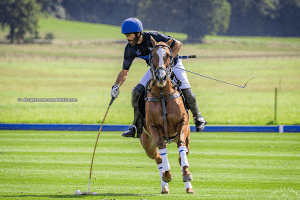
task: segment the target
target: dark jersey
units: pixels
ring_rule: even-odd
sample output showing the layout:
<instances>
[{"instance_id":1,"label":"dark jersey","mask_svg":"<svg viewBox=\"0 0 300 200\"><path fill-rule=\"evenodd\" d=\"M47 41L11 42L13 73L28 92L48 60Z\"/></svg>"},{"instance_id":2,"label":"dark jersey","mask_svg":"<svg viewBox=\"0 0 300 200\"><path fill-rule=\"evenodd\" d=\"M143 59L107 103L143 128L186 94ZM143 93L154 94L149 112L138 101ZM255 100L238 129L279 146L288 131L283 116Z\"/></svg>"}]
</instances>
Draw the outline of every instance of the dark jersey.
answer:
<instances>
[{"instance_id":1,"label":"dark jersey","mask_svg":"<svg viewBox=\"0 0 300 200\"><path fill-rule=\"evenodd\" d=\"M145 60L148 65L149 65L149 55L153 47L151 42L150 40L150 36L152 36L156 42L165 42L169 41L172 37L167 35L164 35L158 32L154 31L148 31L143 33L143 41L139 44L132 46L129 42L125 48L124 54L123 69L128 70L129 70L130 67L134 59L137 57ZM178 60L178 54L174 59L174 65L176 65ZM174 38L173 42L170 47L172 48L175 44L176 40Z\"/></svg>"}]
</instances>

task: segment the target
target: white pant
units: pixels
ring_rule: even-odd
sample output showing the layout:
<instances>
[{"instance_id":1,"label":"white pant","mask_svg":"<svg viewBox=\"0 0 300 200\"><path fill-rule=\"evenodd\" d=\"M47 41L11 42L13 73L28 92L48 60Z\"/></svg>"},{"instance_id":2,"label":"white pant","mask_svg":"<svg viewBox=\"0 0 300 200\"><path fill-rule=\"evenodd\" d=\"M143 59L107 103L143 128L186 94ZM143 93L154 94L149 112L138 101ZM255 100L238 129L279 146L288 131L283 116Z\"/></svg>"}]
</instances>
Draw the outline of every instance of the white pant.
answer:
<instances>
[{"instance_id":1,"label":"white pant","mask_svg":"<svg viewBox=\"0 0 300 200\"><path fill-rule=\"evenodd\" d=\"M182 87L181 85L180 89L184 89L191 88L185 71L184 72L184 67L182 61L179 59L177 63L173 69L174 72L177 78L182 81ZM149 69L144 75L139 83L140 84L144 86L146 86L146 85L151 78L151 74L150 67Z\"/></svg>"}]
</instances>

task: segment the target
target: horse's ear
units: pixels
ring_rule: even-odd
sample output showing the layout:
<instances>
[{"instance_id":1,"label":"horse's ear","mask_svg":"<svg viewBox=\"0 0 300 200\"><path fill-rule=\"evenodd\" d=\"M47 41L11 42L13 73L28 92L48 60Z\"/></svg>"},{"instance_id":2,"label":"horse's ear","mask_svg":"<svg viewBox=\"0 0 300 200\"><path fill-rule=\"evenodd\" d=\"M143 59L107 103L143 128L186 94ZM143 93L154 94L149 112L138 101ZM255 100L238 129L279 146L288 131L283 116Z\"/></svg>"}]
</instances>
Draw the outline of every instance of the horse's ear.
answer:
<instances>
[{"instance_id":1,"label":"horse's ear","mask_svg":"<svg viewBox=\"0 0 300 200\"><path fill-rule=\"evenodd\" d=\"M152 36L150 36L150 40L152 44L153 47L157 45L157 43Z\"/></svg>"},{"instance_id":2,"label":"horse's ear","mask_svg":"<svg viewBox=\"0 0 300 200\"><path fill-rule=\"evenodd\" d=\"M169 46L171 46L172 42L173 42L173 38L170 39L170 40L165 43Z\"/></svg>"}]
</instances>

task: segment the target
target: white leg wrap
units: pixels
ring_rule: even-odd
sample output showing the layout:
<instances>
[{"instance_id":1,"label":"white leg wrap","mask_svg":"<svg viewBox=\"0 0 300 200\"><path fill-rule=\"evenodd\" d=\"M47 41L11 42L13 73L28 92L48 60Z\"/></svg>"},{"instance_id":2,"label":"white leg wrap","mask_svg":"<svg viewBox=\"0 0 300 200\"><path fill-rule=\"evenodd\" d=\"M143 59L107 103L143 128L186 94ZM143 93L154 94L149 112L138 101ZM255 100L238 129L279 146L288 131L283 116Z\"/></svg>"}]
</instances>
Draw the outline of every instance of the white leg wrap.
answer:
<instances>
[{"instance_id":1,"label":"white leg wrap","mask_svg":"<svg viewBox=\"0 0 300 200\"><path fill-rule=\"evenodd\" d=\"M168 183L167 183L162 180L163 172L164 172L162 163L158 164L158 169L160 174L161 180L161 187L163 188L164 185L167 185L168 187Z\"/></svg>"},{"instance_id":2,"label":"white leg wrap","mask_svg":"<svg viewBox=\"0 0 300 200\"><path fill-rule=\"evenodd\" d=\"M192 184L189 182L185 182L185 189L191 188L192 190Z\"/></svg>"},{"instance_id":3,"label":"white leg wrap","mask_svg":"<svg viewBox=\"0 0 300 200\"><path fill-rule=\"evenodd\" d=\"M192 188L192 185L190 181L189 182L185 182L185 189ZM183 171L183 167L181 167L182 173Z\"/></svg>"},{"instance_id":4,"label":"white leg wrap","mask_svg":"<svg viewBox=\"0 0 300 200\"><path fill-rule=\"evenodd\" d=\"M162 159L163 170L165 171L169 171L170 170L170 166L168 161L167 152L167 148L163 148L165 149L159 149L160 154Z\"/></svg>"},{"instance_id":5,"label":"white leg wrap","mask_svg":"<svg viewBox=\"0 0 300 200\"><path fill-rule=\"evenodd\" d=\"M181 159L181 166L182 168L186 166L190 167L189 166L189 162L188 164L186 152L188 152L187 148L184 146L180 146L178 149Z\"/></svg>"}]
</instances>

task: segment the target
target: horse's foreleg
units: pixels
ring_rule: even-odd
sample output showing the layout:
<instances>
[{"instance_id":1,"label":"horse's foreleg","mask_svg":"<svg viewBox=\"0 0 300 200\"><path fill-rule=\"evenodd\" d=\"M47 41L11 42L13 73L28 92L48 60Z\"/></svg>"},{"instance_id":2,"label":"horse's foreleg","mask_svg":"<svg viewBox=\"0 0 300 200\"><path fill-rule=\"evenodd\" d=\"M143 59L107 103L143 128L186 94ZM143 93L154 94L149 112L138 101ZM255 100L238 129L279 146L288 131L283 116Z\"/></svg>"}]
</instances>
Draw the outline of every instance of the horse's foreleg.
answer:
<instances>
[{"instance_id":1,"label":"horse's foreleg","mask_svg":"<svg viewBox=\"0 0 300 200\"><path fill-rule=\"evenodd\" d=\"M161 180L161 186L162 188L161 193L164 194L169 194L168 183L164 182L162 178L163 176L164 171L161 157L157 149L157 146L155 140L151 137L143 130L143 132L140 141L146 153L150 159L154 159L158 165L158 169L160 174Z\"/></svg>"},{"instance_id":2,"label":"horse's foreleg","mask_svg":"<svg viewBox=\"0 0 300 200\"><path fill-rule=\"evenodd\" d=\"M188 151L186 147L184 146L180 146L178 149L180 155L181 163L181 167L183 171L183 182L185 182L192 181L193 179L190 172L189 171L189 164L187 158L187 153Z\"/></svg>"},{"instance_id":3,"label":"horse's foreleg","mask_svg":"<svg viewBox=\"0 0 300 200\"><path fill-rule=\"evenodd\" d=\"M158 146L159 151L162 161L162 169L164 170L163 174L162 179L164 182L170 182L172 179L172 175L170 171L170 166L167 155L167 151L166 144L162 137L162 131L158 129L154 126L148 126L150 127L150 131L153 138L156 142L157 148Z\"/></svg>"},{"instance_id":4,"label":"horse's foreleg","mask_svg":"<svg viewBox=\"0 0 300 200\"><path fill-rule=\"evenodd\" d=\"M187 193L195 193L193 189L192 190L192 185L190 181L184 182L185 184L185 189ZM181 157L179 157L178 161L179 159L179 164L181 168L183 174L183 170L184 171L182 166L181 163Z\"/></svg>"},{"instance_id":5,"label":"horse's foreleg","mask_svg":"<svg viewBox=\"0 0 300 200\"><path fill-rule=\"evenodd\" d=\"M163 173L162 180L165 182L170 182L172 179L172 175L170 171L170 166L167 155L167 148L163 148L165 149L159 149L160 154L162 159L162 164L161 166L164 171Z\"/></svg>"},{"instance_id":6,"label":"horse's foreleg","mask_svg":"<svg viewBox=\"0 0 300 200\"><path fill-rule=\"evenodd\" d=\"M189 152L189 131L187 135L188 136L182 135L181 139L178 143L179 158L179 164L182 170L183 176L183 181L185 184L185 188L187 193L195 193L193 189L192 188L192 184L189 182L193 180L193 179L190 172L189 171L189 164L187 159L187 155Z\"/></svg>"},{"instance_id":7,"label":"horse's foreleg","mask_svg":"<svg viewBox=\"0 0 300 200\"><path fill-rule=\"evenodd\" d=\"M160 155L157 150L157 146L155 140L151 137L143 130L142 135L140 139L140 141L147 155L150 159L154 159L158 165L159 164L162 163L162 160Z\"/></svg>"},{"instance_id":8,"label":"horse's foreleg","mask_svg":"<svg viewBox=\"0 0 300 200\"><path fill-rule=\"evenodd\" d=\"M189 151L189 136L190 134L188 125L183 125L181 128L179 141L178 142L177 144L180 157L179 158L179 163L181 167L183 174L183 182L185 182L186 189L188 193L190 193L187 189L190 188L191 184L189 182L193 180L191 173L189 171L189 164L187 159L187 155Z\"/></svg>"},{"instance_id":9,"label":"horse's foreleg","mask_svg":"<svg viewBox=\"0 0 300 200\"><path fill-rule=\"evenodd\" d=\"M168 183L164 181L163 180L163 173L164 175L163 164L161 163L159 164L158 165L158 169L160 174L161 180L161 185L162 189L161 193L164 194L169 194Z\"/></svg>"}]
</instances>

